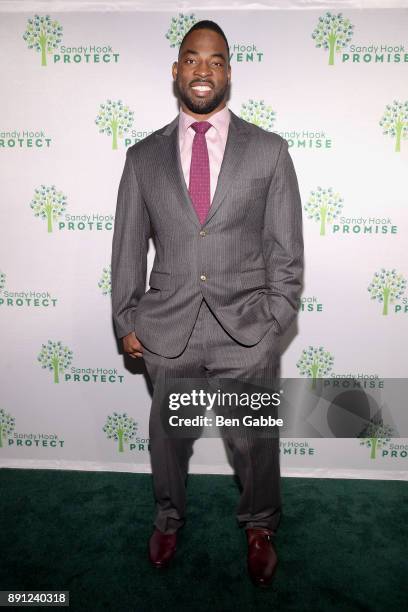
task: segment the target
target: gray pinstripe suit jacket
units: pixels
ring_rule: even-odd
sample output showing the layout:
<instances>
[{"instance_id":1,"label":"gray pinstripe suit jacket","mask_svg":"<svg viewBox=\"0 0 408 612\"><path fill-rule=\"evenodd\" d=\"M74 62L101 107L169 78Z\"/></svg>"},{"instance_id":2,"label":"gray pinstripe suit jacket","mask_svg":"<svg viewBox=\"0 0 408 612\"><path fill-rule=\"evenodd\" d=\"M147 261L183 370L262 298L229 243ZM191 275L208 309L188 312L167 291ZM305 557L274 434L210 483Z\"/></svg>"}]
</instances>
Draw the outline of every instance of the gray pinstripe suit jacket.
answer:
<instances>
[{"instance_id":1,"label":"gray pinstripe suit jacket","mask_svg":"<svg viewBox=\"0 0 408 612\"><path fill-rule=\"evenodd\" d=\"M297 179L286 139L244 121L231 111L230 123L224 156L213 201L205 223L201 226L194 210L182 172L178 142L178 116L169 124L128 149L118 194L112 250L112 303L115 328L119 339L134 330L141 343L152 351L173 358L183 350L194 325L203 295L225 330L237 341L248 346L256 344L273 325L278 333L285 332L296 316L302 281L303 249L301 204ZM145 292L148 240L151 235L154 241L156 253L149 282L151 288Z\"/></svg>"}]
</instances>

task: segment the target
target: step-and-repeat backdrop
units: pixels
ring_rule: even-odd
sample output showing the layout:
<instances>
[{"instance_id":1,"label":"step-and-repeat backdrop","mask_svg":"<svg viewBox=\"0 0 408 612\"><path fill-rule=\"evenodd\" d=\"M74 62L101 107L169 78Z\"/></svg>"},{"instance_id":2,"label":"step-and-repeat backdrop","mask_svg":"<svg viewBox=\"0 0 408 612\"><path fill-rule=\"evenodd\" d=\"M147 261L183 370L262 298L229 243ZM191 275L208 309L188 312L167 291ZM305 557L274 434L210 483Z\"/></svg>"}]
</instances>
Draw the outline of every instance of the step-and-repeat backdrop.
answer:
<instances>
[{"instance_id":1,"label":"step-and-repeat backdrop","mask_svg":"<svg viewBox=\"0 0 408 612\"><path fill-rule=\"evenodd\" d=\"M296 327L290 331L282 361L282 374L313 384L314 377L354 378L362 388L380 389L389 379L406 377L408 314L408 260L406 250L408 231L408 10L279 10L125 11L69 11L69 3L58 3L61 12L46 14L30 3L31 12L14 11L11 3L0 5L2 52L0 56L1 93L0 132L1 186L0 290L1 352L0 466L149 471L148 424L151 396L139 363L125 361L118 348L112 325L110 295L110 261L117 191L127 148L171 121L179 111L172 87L171 68L184 32L199 19L213 19L224 29L231 48L232 84L229 106L239 116L287 139L298 176L302 199L306 257L305 286ZM395 418L392 424L374 422L364 438L281 438L282 474L406 478L408 439L401 438ZM230 468L221 439L201 439L196 443L191 471L228 474ZM153 244L149 251L149 272L154 258Z\"/></svg>"}]
</instances>

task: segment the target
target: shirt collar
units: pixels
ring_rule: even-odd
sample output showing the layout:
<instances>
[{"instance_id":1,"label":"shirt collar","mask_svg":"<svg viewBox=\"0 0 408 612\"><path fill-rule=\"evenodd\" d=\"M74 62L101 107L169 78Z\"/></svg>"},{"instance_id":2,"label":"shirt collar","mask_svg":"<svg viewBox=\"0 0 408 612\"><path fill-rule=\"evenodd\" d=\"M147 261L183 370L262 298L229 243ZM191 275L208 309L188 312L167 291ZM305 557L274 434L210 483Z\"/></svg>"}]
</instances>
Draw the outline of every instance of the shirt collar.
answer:
<instances>
[{"instance_id":1,"label":"shirt collar","mask_svg":"<svg viewBox=\"0 0 408 612\"><path fill-rule=\"evenodd\" d=\"M220 134L224 134L228 127L230 119L230 114L229 110L227 106L226 106L210 117L209 121ZM179 127L180 131L184 134L191 125L197 120L190 115L186 113L180 108L179 119Z\"/></svg>"}]
</instances>

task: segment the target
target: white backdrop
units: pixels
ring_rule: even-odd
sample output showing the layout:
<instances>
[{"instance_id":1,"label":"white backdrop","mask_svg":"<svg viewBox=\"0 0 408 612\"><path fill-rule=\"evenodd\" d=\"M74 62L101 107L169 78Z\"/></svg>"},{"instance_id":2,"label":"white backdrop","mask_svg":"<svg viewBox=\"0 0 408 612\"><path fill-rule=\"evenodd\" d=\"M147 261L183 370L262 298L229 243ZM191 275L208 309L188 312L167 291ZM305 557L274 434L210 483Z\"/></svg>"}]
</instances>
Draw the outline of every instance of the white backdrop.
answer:
<instances>
[{"instance_id":1,"label":"white backdrop","mask_svg":"<svg viewBox=\"0 0 408 612\"><path fill-rule=\"evenodd\" d=\"M127 147L172 120L178 112L170 72L184 28L201 19L214 19L224 30L231 46L232 84L230 107L234 112L286 137L298 176L303 205L306 258L305 285L298 322L287 338L282 370L284 377L310 377L311 372L301 367L307 347L322 348L333 364L327 376L355 376L379 386L385 378L405 378L408 319L407 205L408 119L408 11L405 3L387 3L395 9L353 9L351 3L319 3L320 9L303 9L300 2L274 4L280 8L252 10L241 4L233 10L179 8L163 3L150 13L139 3L1 2L0 110L1 205L0 210L0 307L1 335L0 466L149 471L148 426L150 399L144 376L130 369L118 351L111 321L109 266L117 191ZM281 439L282 474L336 477L407 478L408 441L378 429L364 445L360 439ZM220 439L197 441L191 472L230 473ZM125 416L132 433L121 438L113 413ZM149 252L149 271L154 257L152 246Z\"/></svg>"}]
</instances>

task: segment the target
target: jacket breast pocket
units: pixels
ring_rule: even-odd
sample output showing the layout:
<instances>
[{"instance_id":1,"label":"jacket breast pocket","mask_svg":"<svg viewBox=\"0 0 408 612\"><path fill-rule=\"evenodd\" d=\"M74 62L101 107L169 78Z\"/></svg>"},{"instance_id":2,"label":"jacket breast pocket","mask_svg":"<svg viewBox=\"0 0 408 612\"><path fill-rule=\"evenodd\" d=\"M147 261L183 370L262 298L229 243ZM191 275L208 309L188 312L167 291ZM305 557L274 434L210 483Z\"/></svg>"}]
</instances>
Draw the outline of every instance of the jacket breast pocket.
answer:
<instances>
[{"instance_id":1,"label":"jacket breast pocket","mask_svg":"<svg viewBox=\"0 0 408 612\"><path fill-rule=\"evenodd\" d=\"M255 268L257 269L241 270L240 275L241 286L244 288L257 288L266 287L266 268Z\"/></svg>"},{"instance_id":2,"label":"jacket breast pocket","mask_svg":"<svg viewBox=\"0 0 408 612\"><path fill-rule=\"evenodd\" d=\"M170 273L160 272L156 271L152 271L149 278L149 282L150 288L157 289L164 291L170 290L172 286L172 279Z\"/></svg>"},{"instance_id":3,"label":"jacket breast pocket","mask_svg":"<svg viewBox=\"0 0 408 612\"><path fill-rule=\"evenodd\" d=\"M244 193L248 197L254 197L266 194L270 183L270 177L260 177L258 178L240 178L234 182L233 188L240 194Z\"/></svg>"}]
</instances>

